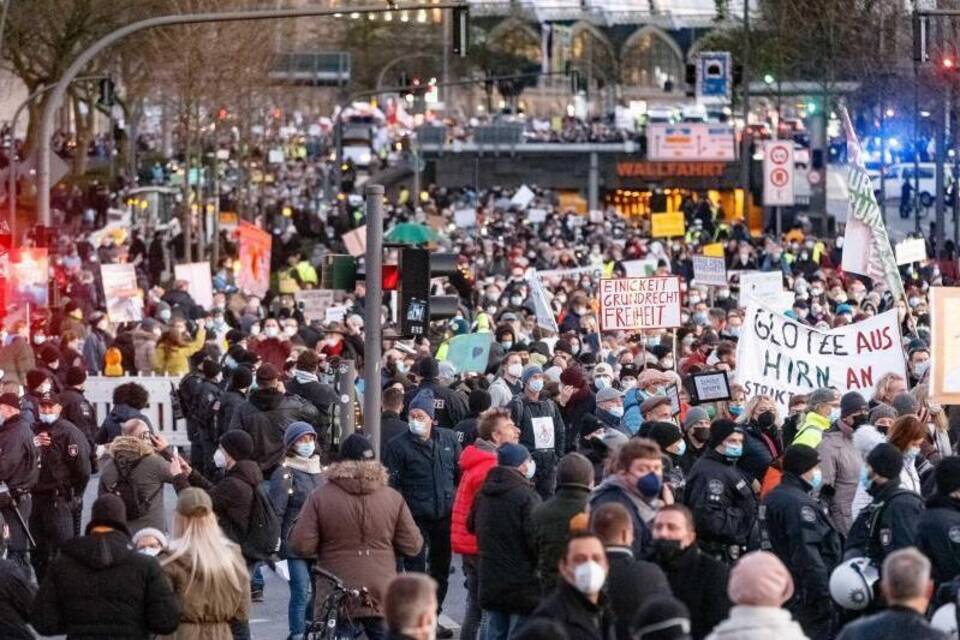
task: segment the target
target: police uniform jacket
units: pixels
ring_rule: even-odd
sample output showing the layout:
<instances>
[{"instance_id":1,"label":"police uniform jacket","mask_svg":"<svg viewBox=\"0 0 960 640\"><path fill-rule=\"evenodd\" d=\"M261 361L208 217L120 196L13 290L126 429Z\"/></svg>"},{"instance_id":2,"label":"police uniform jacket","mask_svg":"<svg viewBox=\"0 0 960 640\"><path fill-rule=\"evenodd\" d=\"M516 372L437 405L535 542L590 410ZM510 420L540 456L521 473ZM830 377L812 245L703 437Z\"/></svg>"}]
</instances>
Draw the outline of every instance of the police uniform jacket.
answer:
<instances>
[{"instance_id":1,"label":"police uniform jacket","mask_svg":"<svg viewBox=\"0 0 960 640\"><path fill-rule=\"evenodd\" d=\"M936 495L927 501L925 510L921 516L917 528L916 546L932 561L932 577L937 585L951 581L960 575L960 499L948 496Z\"/></svg>"},{"instance_id":2,"label":"police uniform jacket","mask_svg":"<svg viewBox=\"0 0 960 640\"><path fill-rule=\"evenodd\" d=\"M742 472L735 466L735 462L710 449L693 466L687 481L685 496L686 505L693 511L698 537L704 545L746 546L750 541L757 514L758 504L750 484Z\"/></svg>"},{"instance_id":3,"label":"police uniform jacket","mask_svg":"<svg viewBox=\"0 0 960 640\"><path fill-rule=\"evenodd\" d=\"M40 472L38 481L31 491L34 496L53 497L67 497L82 496L91 473L90 453L89 444L85 435L74 425L62 417L51 424L36 422L33 428L37 438L43 433L47 433L51 441L49 445L37 447L40 453ZM38 439L35 444L39 445Z\"/></svg>"},{"instance_id":4,"label":"police uniform jacket","mask_svg":"<svg viewBox=\"0 0 960 640\"><path fill-rule=\"evenodd\" d=\"M10 490L14 492L29 491L36 482L39 476L39 453L34 445L33 433L25 417L21 415L17 415L4 422L0 427L0 482L6 483Z\"/></svg>"},{"instance_id":5,"label":"police uniform jacket","mask_svg":"<svg viewBox=\"0 0 960 640\"><path fill-rule=\"evenodd\" d=\"M868 490L873 499L869 506L861 511L851 528L844 552L844 558L868 557L879 566L888 554L902 548L916 545L917 526L924 507L922 499L918 494L900 487L899 478L895 478L880 486L871 486Z\"/></svg>"}]
</instances>

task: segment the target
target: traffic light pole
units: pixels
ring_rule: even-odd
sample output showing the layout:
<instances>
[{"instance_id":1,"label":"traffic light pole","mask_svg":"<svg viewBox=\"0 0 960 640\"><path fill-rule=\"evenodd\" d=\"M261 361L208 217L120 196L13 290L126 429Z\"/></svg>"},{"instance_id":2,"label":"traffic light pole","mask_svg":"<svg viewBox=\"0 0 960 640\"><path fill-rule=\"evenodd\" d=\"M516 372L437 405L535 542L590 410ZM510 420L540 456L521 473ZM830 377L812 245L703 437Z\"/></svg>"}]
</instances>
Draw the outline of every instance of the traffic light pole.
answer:
<instances>
[{"instance_id":1,"label":"traffic light pole","mask_svg":"<svg viewBox=\"0 0 960 640\"><path fill-rule=\"evenodd\" d=\"M364 381L363 412L364 432L368 435L378 460L380 457L380 423L381 401L380 365L382 345L382 297L383 229L383 207L384 187L380 185L367 185L365 189L366 205L365 304L364 335Z\"/></svg>"},{"instance_id":2,"label":"traffic light pole","mask_svg":"<svg viewBox=\"0 0 960 640\"><path fill-rule=\"evenodd\" d=\"M178 14L158 16L135 22L115 30L99 39L76 57L54 86L51 98L45 105L39 128L37 180L38 194L38 222L49 227L51 220L50 198L51 184L50 164L52 151L50 147L56 112L62 103L69 85L94 58L104 50L131 35L157 27L190 24L255 21L303 17L339 16L346 12L361 14L387 13L397 10L462 9L467 7L463 2L442 2L435 4L422 2L415 4L402 6L391 3L386 5L364 6L337 9L309 7L187 14Z\"/></svg>"}]
</instances>

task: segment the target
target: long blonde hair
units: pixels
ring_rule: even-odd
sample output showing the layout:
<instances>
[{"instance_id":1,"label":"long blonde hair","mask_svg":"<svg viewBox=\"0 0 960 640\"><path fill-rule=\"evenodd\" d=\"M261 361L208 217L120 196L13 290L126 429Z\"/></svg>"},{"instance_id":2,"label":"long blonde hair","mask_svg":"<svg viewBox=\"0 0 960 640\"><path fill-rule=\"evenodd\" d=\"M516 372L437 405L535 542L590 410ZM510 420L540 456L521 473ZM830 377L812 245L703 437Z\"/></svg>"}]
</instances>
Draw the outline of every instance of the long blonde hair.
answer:
<instances>
[{"instance_id":1,"label":"long blonde hair","mask_svg":"<svg viewBox=\"0 0 960 640\"><path fill-rule=\"evenodd\" d=\"M181 559L190 569L190 575L183 594L178 594L182 600L186 600L191 589L198 588L205 601L214 604L215 615L230 615L234 613L237 594L245 594L249 589L249 575L238 546L225 537L213 513L207 510L203 515L187 517L175 511L173 519L173 539L170 545L171 554L160 563L165 567Z\"/></svg>"}]
</instances>

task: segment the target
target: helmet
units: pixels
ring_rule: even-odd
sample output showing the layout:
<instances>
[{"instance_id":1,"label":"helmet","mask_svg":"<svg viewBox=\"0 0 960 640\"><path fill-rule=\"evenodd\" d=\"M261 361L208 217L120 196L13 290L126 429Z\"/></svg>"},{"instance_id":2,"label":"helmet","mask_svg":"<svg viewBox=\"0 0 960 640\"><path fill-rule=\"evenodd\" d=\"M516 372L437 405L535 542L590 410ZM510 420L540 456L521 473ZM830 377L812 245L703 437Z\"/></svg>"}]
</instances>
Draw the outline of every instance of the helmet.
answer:
<instances>
[{"instance_id":1,"label":"helmet","mask_svg":"<svg viewBox=\"0 0 960 640\"><path fill-rule=\"evenodd\" d=\"M830 576L829 587L831 596L836 603L844 609L853 610L864 610L869 606L873 598L873 587L879 577L878 568L867 558L861 557L847 560L836 567Z\"/></svg>"},{"instance_id":2,"label":"helmet","mask_svg":"<svg viewBox=\"0 0 960 640\"><path fill-rule=\"evenodd\" d=\"M956 608L956 604L949 603L942 606L935 611L931 620L931 626L936 629L945 633L952 640L957 640L958 636L958 624Z\"/></svg>"}]
</instances>

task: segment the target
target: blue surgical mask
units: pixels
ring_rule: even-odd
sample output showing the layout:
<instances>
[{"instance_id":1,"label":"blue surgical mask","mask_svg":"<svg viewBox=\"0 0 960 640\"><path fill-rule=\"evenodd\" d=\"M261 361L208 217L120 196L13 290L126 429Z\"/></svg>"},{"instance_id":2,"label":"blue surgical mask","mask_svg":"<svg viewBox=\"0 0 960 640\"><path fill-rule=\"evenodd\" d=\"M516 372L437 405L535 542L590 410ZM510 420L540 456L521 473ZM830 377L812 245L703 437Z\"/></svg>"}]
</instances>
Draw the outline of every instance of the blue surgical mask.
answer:
<instances>
[{"instance_id":1,"label":"blue surgical mask","mask_svg":"<svg viewBox=\"0 0 960 640\"><path fill-rule=\"evenodd\" d=\"M860 475L860 484L865 490L870 488L871 483L869 476L869 471L867 467L862 465Z\"/></svg>"},{"instance_id":2,"label":"blue surgical mask","mask_svg":"<svg viewBox=\"0 0 960 640\"><path fill-rule=\"evenodd\" d=\"M544 382L542 379L532 379L528 384L529 388L533 391L538 393L543 390Z\"/></svg>"},{"instance_id":3,"label":"blue surgical mask","mask_svg":"<svg viewBox=\"0 0 960 640\"><path fill-rule=\"evenodd\" d=\"M414 435L421 436L425 435L427 433L429 426L426 422L418 420L411 419L409 422L409 429Z\"/></svg>"},{"instance_id":4,"label":"blue surgical mask","mask_svg":"<svg viewBox=\"0 0 960 640\"><path fill-rule=\"evenodd\" d=\"M308 441L307 442L297 443L294 449L297 455L303 458L310 458L314 454L316 446L314 441Z\"/></svg>"},{"instance_id":5,"label":"blue surgical mask","mask_svg":"<svg viewBox=\"0 0 960 640\"><path fill-rule=\"evenodd\" d=\"M916 458L920 453L920 449L916 447L909 447L904 453L904 457L909 458Z\"/></svg>"},{"instance_id":6,"label":"blue surgical mask","mask_svg":"<svg viewBox=\"0 0 960 640\"><path fill-rule=\"evenodd\" d=\"M679 442L679 445L677 449L674 453L675 456L680 457L684 455L686 451L687 446L686 441L681 439Z\"/></svg>"},{"instance_id":7,"label":"blue surgical mask","mask_svg":"<svg viewBox=\"0 0 960 640\"><path fill-rule=\"evenodd\" d=\"M830 421L833 422L840 420L841 416L841 412L839 408L832 408L829 418Z\"/></svg>"},{"instance_id":8,"label":"blue surgical mask","mask_svg":"<svg viewBox=\"0 0 960 640\"><path fill-rule=\"evenodd\" d=\"M500 342L500 345L506 350L512 349L513 343L514 342L505 340Z\"/></svg>"},{"instance_id":9,"label":"blue surgical mask","mask_svg":"<svg viewBox=\"0 0 960 640\"><path fill-rule=\"evenodd\" d=\"M624 414L624 406L614 406L607 410L610 414L618 418L622 418Z\"/></svg>"},{"instance_id":10,"label":"blue surgical mask","mask_svg":"<svg viewBox=\"0 0 960 640\"><path fill-rule=\"evenodd\" d=\"M737 459L741 457L743 453L743 445L726 445L724 456L730 458Z\"/></svg>"},{"instance_id":11,"label":"blue surgical mask","mask_svg":"<svg viewBox=\"0 0 960 640\"><path fill-rule=\"evenodd\" d=\"M536 465L535 460L531 459L529 461L528 459L525 475L528 480L533 478L536 472Z\"/></svg>"},{"instance_id":12,"label":"blue surgical mask","mask_svg":"<svg viewBox=\"0 0 960 640\"><path fill-rule=\"evenodd\" d=\"M39 413L39 420L46 424L51 424L55 422L58 418L57 414Z\"/></svg>"},{"instance_id":13,"label":"blue surgical mask","mask_svg":"<svg viewBox=\"0 0 960 640\"><path fill-rule=\"evenodd\" d=\"M823 480L822 476L822 472L818 467L814 473L810 480L811 487L815 491L819 490L822 484Z\"/></svg>"},{"instance_id":14,"label":"blue surgical mask","mask_svg":"<svg viewBox=\"0 0 960 640\"><path fill-rule=\"evenodd\" d=\"M738 417L742 414L743 410L744 409L742 405L729 405L729 411L733 416Z\"/></svg>"},{"instance_id":15,"label":"blue surgical mask","mask_svg":"<svg viewBox=\"0 0 960 640\"><path fill-rule=\"evenodd\" d=\"M595 385L598 390L606 388L610 386L610 378L603 376L595 378Z\"/></svg>"}]
</instances>

